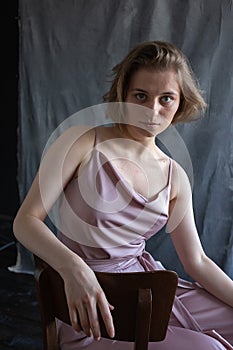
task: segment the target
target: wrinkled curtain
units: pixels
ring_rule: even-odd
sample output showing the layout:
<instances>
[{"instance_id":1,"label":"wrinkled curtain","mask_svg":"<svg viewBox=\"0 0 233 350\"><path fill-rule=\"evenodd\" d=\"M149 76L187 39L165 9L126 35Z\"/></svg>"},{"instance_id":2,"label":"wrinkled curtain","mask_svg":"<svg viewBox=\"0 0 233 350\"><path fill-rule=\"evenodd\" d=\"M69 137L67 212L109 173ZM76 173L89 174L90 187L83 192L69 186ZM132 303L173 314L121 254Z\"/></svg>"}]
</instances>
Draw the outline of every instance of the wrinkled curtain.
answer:
<instances>
[{"instance_id":1,"label":"wrinkled curtain","mask_svg":"<svg viewBox=\"0 0 233 350\"><path fill-rule=\"evenodd\" d=\"M172 156L185 167L187 163L183 158L190 157L192 163L187 166L193 189L193 199L196 222L202 243L207 254L233 278L233 148L233 58L233 11L232 0L87 0L19 0L20 28L19 101L18 160L19 160L18 179L20 198L22 202L38 168L44 148L53 131L67 118L79 111L102 102L102 97L109 87L108 76L111 70L136 43L149 40L164 40L174 43L187 55L203 91L208 107L205 117L189 124L179 125L166 136L162 136L158 142L172 152ZM162 261L166 268L176 269L183 277L187 277L179 262L168 234L163 230L149 241L147 247L154 257ZM29 253L20 244L16 271L29 267L31 262ZM183 157L178 148L182 142L186 153ZM171 144L169 138L173 134Z\"/></svg>"}]
</instances>

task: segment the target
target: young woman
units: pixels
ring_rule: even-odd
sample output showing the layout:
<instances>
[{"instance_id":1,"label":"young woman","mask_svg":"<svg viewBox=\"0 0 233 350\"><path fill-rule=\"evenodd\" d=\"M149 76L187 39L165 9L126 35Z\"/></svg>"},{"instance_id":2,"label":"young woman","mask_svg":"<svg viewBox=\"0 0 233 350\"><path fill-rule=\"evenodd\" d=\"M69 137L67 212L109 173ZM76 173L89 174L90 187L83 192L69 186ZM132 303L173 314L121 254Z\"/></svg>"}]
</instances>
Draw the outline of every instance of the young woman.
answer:
<instances>
[{"instance_id":1,"label":"young woman","mask_svg":"<svg viewBox=\"0 0 233 350\"><path fill-rule=\"evenodd\" d=\"M200 350L225 349L233 349L233 281L212 261L205 255L199 239L194 220L189 180L183 169L156 146L155 138L172 123L189 121L199 111L205 109L205 105L184 55L173 45L163 42L145 42L134 48L119 65L114 68L114 78L109 92L104 97L109 104L106 112L116 122L108 127L102 126L80 132L79 127L73 127L64 133L52 146L43 159L38 173L15 219L14 230L16 238L30 250L47 262L60 273L64 281L73 328L58 321L58 329L61 349L108 349L112 348L124 350L133 349L132 343L120 342L101 338L97 314L97 308L101 311L109 334L114 338L114 327L111 315L112 306L108 302L95 277L93 271L138 271L159 269L163 268L145 249L145 241L157 232L166 224L176 250L185 270L198 284L180 280L165 341L150 344L150 349L167 350L196 349ZM61 201L59 207L60 223L57 238L44 223L48 212L59 197Z\"/></svg>"}]
</instances>

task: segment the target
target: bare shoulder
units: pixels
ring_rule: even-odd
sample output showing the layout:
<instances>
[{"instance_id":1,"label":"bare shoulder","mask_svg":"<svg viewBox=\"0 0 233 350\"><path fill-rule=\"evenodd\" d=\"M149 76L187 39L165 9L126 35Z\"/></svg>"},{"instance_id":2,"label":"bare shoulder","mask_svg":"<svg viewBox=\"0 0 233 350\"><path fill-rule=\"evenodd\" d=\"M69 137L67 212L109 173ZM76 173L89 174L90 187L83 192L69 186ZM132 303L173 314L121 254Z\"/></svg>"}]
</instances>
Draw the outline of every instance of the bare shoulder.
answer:
<instances>
[{"instance_id":1,"label":"bare shoulder","mask_svg":"<svg viewBox=\"0 0 233 350\"><path fill-rule=\"evenodd\" d=\"M74 130L71 130L72 135L74 138L72 147L73 146L74 148L78 148L78 151L82 154L84 154L91 151L93 148L95 143L96 133L96 129L92 127L93 128L83 127L79 127Z\"/></svg>"},{"instance_id":2,"label":"bare shoulder","mask_svg":"<svg viewBox=\"0 0 233 350\"><path fill-rule=\"evenodd\" d=\"M54 147L63 146L67 148L77 143L84 143L90 141L91 141L91 139L95 137L95 130L93 127L91 128L87 126L72 126L63 132L57 137L55 138L54 142L52 142L51 148Z\"/></svg>"},{"instance_id":3,"label":"bare shoulder","mask_svg":"<svg viewBox=\"0 0 233 350\"><path fill-rule=\"evenodd\" d=\"M63 184L65 185L75 174L76 170L83 161L88 153L90 153L94 146L95 138L95 129L86 127L75 126L68 129L59 136L52 144L45 153L42 161L40 165L40 178L44 177L47 181L49 173L52 176L53 180L57 178L58 174L62 174Z\"/></svg>"},{"instance_id":4,"label":"bare shoulder","mask_svg":"<svg viewBox=\"0 0 233 350\"><path fill-rule=\"evenodd\" d=\"M191 189L190 182L186 172L185 171L181 165L174 160L172 162L172 170L171 189L170 200L173 200L179 198L184 192L187 196L187 190L190 195Z\"/></svg>"},{"instance_id":5,"label":"bare shoulder","mask_svg":"<svg viewBox=\"0 0 233 350\"><path fill-rule=\"evenodd\" d=\"M98 137L99 141L103 141L101 142L108 140L121 137L120 133L119 135L119 130L116 126L112 125L108 126L100 126L95 129L98 134Z\"/></svg>"},{"instance_id":6,"label":"bare shoulder","mask_svg":"<svg viewBox=\"0 0 233 350\"><path fill-rule=\"evenodd\" d=\"M81 159L83 155L93 147L95 139L95 129L85 126L73 126L65 131L51 143L47 149L44 153L44 158L58 157L58 160L61 156L63 158L78 151Z\"/></svg>"}]
</instances>

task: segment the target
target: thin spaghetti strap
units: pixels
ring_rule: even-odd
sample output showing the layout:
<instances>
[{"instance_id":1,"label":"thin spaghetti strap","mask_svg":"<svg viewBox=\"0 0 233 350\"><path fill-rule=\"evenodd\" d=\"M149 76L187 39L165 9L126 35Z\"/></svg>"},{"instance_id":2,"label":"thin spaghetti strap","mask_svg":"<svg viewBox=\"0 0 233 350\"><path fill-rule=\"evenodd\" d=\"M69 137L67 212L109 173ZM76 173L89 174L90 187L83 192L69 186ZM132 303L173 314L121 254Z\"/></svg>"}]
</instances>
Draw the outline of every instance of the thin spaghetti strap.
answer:
<instances>
[{"instance_id":1,"label":"thin spaghetti strap","mask_svg":"<svg viewBox=\"0 0 233 350\"><path fill-rule=\"evenodd\" d=\"M169 166L168 182L169 187L171 184L172 175L173 163L173 159L171 158L169 158L170 163Z\"/></svg>"},{"instance_id":2,"label":"thin spaghetti strap","mask_svg":"<svg viewBox=\"0 0 233 350\"><path fill-rule=\"evenodd\" d=\"M95 134L94 147L95 148L98 143L98 129L96 126L94 129Z\"/></svg>"}]
</instances>

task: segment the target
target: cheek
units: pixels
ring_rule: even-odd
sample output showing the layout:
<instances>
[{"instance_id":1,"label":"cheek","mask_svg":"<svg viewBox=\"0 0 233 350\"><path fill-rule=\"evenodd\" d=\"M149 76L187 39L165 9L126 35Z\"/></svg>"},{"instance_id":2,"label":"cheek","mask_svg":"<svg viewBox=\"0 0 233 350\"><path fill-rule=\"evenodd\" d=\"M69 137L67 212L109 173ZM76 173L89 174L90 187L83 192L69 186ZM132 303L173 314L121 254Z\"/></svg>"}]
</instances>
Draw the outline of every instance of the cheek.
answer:
<instances>
[{"instance_id":1,"label":"cheek","mask_svg":"<svg viewBox=\"0 0 233 350\"><path fill-rule=\"evenodd\" d=\"M131 104L132 102L130 104L130 100L128 100L129 104L128 103L126 107L125 120L128 121L132 121L136 119L138 114L138 112L137 114L138 109L136 104Z\"/></svg>"},{"instance_id":2,"label":"cheek","mask_svg":"<svg viewBox=\"0 0 233 350\"><path fill-rule=\"evenodd\" d=\"M166 114L166 118L169 122L172 121L179 107L179 105L175 106L174 106L169 110L168 110Z\"/></svg>"},{"instance_id":3,"label":"cheek","mask_svg":"<svg viewBox=\"0 0 233 350\"><path fill-rule=\"evenodd\" d=\"M147 108L135 103L126 103L125 106L126 107L125 110L124 121L127 122L128 122L133 125L138 125L138 121L140 121L144 119L145 117L149 115L150 110ZM126 102L131 102L129 101L128 101Z\"/></svg>"},{"instance_id":4,"label":"cheek","mask_svg":"<svg viewBox=\"0 0 233 350\"><path fill-rule=\"evenodd\" d=\"M173 115L174 116L178 110L180 106L180 100L176 102L173 106L171 112Z\"/></svg>"}]
</instances>

